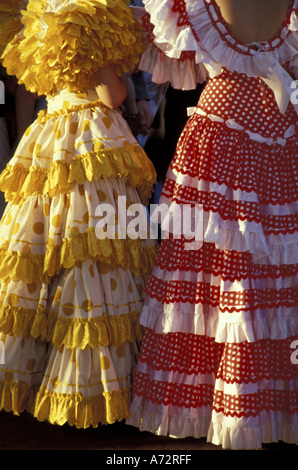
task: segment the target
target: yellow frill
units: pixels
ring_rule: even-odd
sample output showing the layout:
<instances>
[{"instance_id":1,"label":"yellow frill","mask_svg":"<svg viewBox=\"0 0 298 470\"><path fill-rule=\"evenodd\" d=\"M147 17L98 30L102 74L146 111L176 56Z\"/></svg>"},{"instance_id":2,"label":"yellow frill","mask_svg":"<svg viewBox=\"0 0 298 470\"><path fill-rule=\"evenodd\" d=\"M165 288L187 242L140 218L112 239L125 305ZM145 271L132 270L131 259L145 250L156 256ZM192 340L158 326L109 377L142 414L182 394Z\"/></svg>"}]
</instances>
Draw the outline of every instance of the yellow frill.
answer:
<instances>
[{"instance_id":1,"label":"yellow frill","mask_svg":"<svg viewBox=\"0 0 298 470\"><path fill-rule=\"evenodd\" d=\"M39 421L43 421L47 420L52 424L62 425L67 422L69 425L84 429L91 426L95 428L100 424L112 424L117 421L121 421L130 417L129 406L131 399L131 392L130 388L119 390L112 392L105 392L97 396L91 397L83 397L80 393L67 395L69 394L50 392L43 387L41 387L37 397L37 402L34 414Z\"/></svg>"},{"instance_id":2,"label":"yellow frill","mask_svg":"<svg viewBox=\"0 0 298 470\"><path fill-rule=\"evenodd\" d=\"M5 170L1 173L0 180L0 188L5 194L6 200L18 205L21 200L35 194L48 195L52 198L58 193L69 193L72 189L74 184L82 184L86 181L98 180L103 177L127 177L129 182L133 187L138 189L142 202L146 205L152 194L152 189L156 176L151 163L146 157L142 148L137 144L130 144L125 147L106 149L73 157L71 164L69 166L64 160L55 160L49 169L32 166L26 169L22 164L12 165L8 164Z\"/></svg>"},{"instance_id":3,"label":"yellow frill","mask_svg":"<svg viewBox=\"0 0 298 470\"><path fill-rule=\"evenodd\" d=\"M110 239L107 237L103 239L97 238L95 228L89 228L86 232L82 234L76 232L70 233L70 238L64 239L62 246L55 246L48 244L45 255L38 255L29 253L8 251L5 249L0 249L0 279L4 279L9 278L15 282L22 281L28 284L45 281L49 284L52 280L53 276L57 275L63 268L70 269L79 262L83 262L89 259L105 263L111 270L119 267L130 270L135 276L141 277L147 274L151 269L156 259L157 249L153 244L147 247L142 246L139 239Z\"/></svg>"},{"instance_id":4,"label":"yellow frill","mask_svg":"<svg viewBox=\"0 0 298 470\"><path fill-rule=\"evenodd\" d=\"M22 335L26 338L32 337L50 342L58 348L64 346L68 349L74 350L78 348L83 349L90 345L93 348L101 346L107 346L111 347L122 344L126 341L132 342L137 341L141 341L144 333L143 328L139 323L139 318L140 312L132 312L118 316L104 316L90 319L72 319L59 317L57 313L53 311L47 315L45 311L41 306L37 311L4 305L0 309L0 329L2 333L12 335L18 337Z\"/></svg>"},{"instance_id":5,"label":"yellow frill","mask_svg":"<svg viewBox=\"0 0 298 470\"><path fill-rule=\"evenodd\" d=\"M40 387L40 384L36 384L30 385L24 382L17 383L8 380L4 381L0 381L0 409L10 413L12 410L15 415L19 415L25 411L32 413L34 412L35 402L36 396Z\"/></svg>"},{"instance_id":6,"label":"yellow frill","mask_svg":"<svg viewBox=\"0 0 298 470\"><path fill-rule=\"evenodd\" d=\"M17 338L23 334L25 338L29 338L30 336L37 338L44 336L47 330L47 321L46 312L43 307L39 307L36 311L32 309L26 309L18 307L14 307L9 305L2 305L0 309L0 331L5 334L13 335Z\"/></svg>"},{"instance_id":7,"label":"yellow frill","mask_svg":"<svg viewBox=\"0 0 298 470\"><path fill-rule=\"evenodd\" d=\"M119 316L109 316L105 315L96 319L79 319L75 320L67 318L61 318L53 311L49 316L46 341L51 341L53 345L59 348L64 345L67 349L74 350L78 348L83 349L88 346L94 348L100 346L107 346L112 347L122 344L126 341L133 342L142 340L144 333L143 327L139 323L140 312L132 312L128 314Z\"/></svg>"},{"instance_id":8,"label":"yellow frill","mask_svg":"<svg viewBox=\"0 0 298 470\"><path fill-rule=\"evenodd\" d=\"M100 424L109 424L126 419L130 416L129 405L131 398L131 392L130 388L105 393L92 397L82 397L81 393L67 395L60 393L50 392L38 384L33 386L25 383L18 383L6 381L0 381L0 408L8 412L13 411L15 415L19 415L23 412L26 411L32 414L40 421L48 420L51 424L64 425L67 421L69 425L84 429L91 426L95 428ZM35 401L37 396L37 404Z\"/></svg>"},{"instance_id":9,"label":"yellow frill","mask_svg":"<svg viewBox=\"0 0 298 470\"><path fill-rule=\"evenodd\" d=\"M108 238L101 240L96 237L95 230L90 228L86 233L81 234L74 232L69 239L65 239L61 247L55 247L49 244L45 255L34 255L30 253L18 253L0 250L0 277L4 279L8 278L15 282L22 281L28 284L43 282L49 282L63 269L69 269L89 259L101 262L101 268L106 266L111 270L118 268L129 269L136 277L142 277L150 273L157 256L157 245L142 246L141 240L114 240ZM69 349L84 348L88 345L94 347L101 346L114 346L125 341L140 341L143 336L143 329L139 323L139 311L130 311L126 314L114 316L103 316L90 319L73 319L60 317L57 312L51 311L46 312L42 304L35 310L9 305L2 305L0 309L0 331L17 337L23 334L27 338L32 337L50 341L58 348L63 345Z\"/></svg>"},{"instance_id":10,"label":"yellow frill","mask_svg":"<svg viewBox=\"0 0 298 470\"><path fill-rule=\"evenodd\" d=\"M98 68L113 64L116 68L119 75L133 70L138 63L143 50L142 32L139 24L134 18L132 11L122 0L79 0L75 2L69 2L57 13L52 13L44 10L44 0L30 0L27 9L23 12L22 23L27 27L7 47L3 55L3 63L7 70L8 74L17 76L20 83L24 83L27 89L42 95L53 95L60 89L68 88L71 92L87 88L93 88L92 77Z\"/></svg>"}]
</instances>

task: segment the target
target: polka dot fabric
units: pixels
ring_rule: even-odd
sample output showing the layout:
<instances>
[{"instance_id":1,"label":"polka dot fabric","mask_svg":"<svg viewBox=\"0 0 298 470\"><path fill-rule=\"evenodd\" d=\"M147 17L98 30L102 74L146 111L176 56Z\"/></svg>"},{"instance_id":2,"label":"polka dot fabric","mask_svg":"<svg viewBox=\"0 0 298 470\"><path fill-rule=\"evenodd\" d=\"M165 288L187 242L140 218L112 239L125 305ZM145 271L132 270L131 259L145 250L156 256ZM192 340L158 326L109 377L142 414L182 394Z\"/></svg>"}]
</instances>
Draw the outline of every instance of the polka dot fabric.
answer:
<instances>
[{"instance_id":1,"label":"polka dot fabric","mask_svg":"<svg viewBox=\"0 0 298 470\"><path fill-rule=\"evenodd\" d=\"M164 183L158 209L152 216L156 222L158 212L173 223L164 226L164 235L153 271L146 285L146 298L140 321L147 329L143 342L134 382L130 424L157 434L183 438L188 436L205 437L211 442L232 449L262 448L262 443L282 441L298 444L298 372L295 352L298 336L298 244L297 219L298 171L297 111L290 101L283 113L271 83L256 71L262 61L264 69L275 61L281 63L284 76L291 71L292 52L287 53L297 39L290 35L290 20L297 17L297 1L291 1L288 15L274 40L252 46L241 44L228 30L214 0L164 0L156 11L151 1L144 0L157 37L150 51L154 60L147 55L142 61L159 81L166 76L181 89L195 70L201 78L199 66L205 66L210 75L196 107L190 110L190 117L181 135ZM193 214L190 233L174 229L186 206L200 209L201 217L197 223ZM190 66L184 55L195 50L192 60L203 63Z\"/></svg>"},{"instance_id":2,"label":"polka dot fabric","mask_svg":"<svg viewBox=\"0 0 298 470\"><path fill-rule=\"evenodd\" d=\"M230 97L229 87L235 88L230 82L237 82L237 74L224 72L220 77L210 80L201 97L198 113L204 113L207 119L199 119L197 114L190 120L181 137L180 144L171 168L173 170L200 181L205 180L225 185L229 191L234 190L257 193L257 199L253 200L254 194L249 199L244 197L225 202L223 207L223 193L208 196L219 199L214 203L220 206L225 218L232 217L237 209L240 217L244 217L240 211L247 212L250 219L258 221L260 204L267 204L265 215L269 222L268 204L284 204L297 199L297 163L292 155L297 153L296 132L296 113L290 106L287 113L279 118L280 113L274 99L272 91L266 85L259 88L259 95L265 94L267 99L256 100L249 87L242 83L239 89L240 100ZM223 105L219 109L212 99L218 86L224 86L222 97ZM247 112L256 105L258 110L252 120L247 116ZM187 191L195 192L196 187L188 185L186 178L180 186L188 186ZM257 80L250 80L256 90L259 85ZM288 214L293 220L295 227L295 214ZM201 156L200 160L194 159L198 152ZM195 201L201 203L206 201L198 201L197 196ZM285 134L290 136L285 139Z\"/></svg>"},{"instance_id":3,"label":"polka dot fabric","mask_svg":"<svg viewBox=\"0 0 298 470\"><path fill-rule=\"evenodd\" d=\"M78 428L95 427L129 417L132 378L143 333L139 320L145 293L145 283L156 258L156 242L145 237L122 237L119 221L124 212L118 201L124 200L124 211L132 204L141 204L149 198L155 178L154 169L118 111L109 110L98 101L94 89L74 94L64 90L54 98L49 98L47 112L40 112L38 118L26 131L13 157L0 177L1 188L5 192L8 203L0 225L0 336L5 352L5 364L0 366L0 408L19 414L25 410L30 411L39 420L61 425L67 423ZM114 208L114 237L97 237L97 225L105 215L105 207Z\"/></svg>"}]
</instances>

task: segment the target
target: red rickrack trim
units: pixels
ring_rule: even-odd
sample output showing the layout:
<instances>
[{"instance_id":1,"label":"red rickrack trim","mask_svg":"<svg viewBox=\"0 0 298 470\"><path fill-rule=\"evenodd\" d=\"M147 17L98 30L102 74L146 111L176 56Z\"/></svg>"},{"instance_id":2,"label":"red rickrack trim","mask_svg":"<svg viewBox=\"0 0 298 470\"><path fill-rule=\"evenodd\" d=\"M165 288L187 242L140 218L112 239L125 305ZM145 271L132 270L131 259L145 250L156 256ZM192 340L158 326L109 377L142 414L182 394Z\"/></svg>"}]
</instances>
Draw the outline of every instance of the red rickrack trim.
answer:
<instances>
[{"instance_id":1,"label":"red rickrack trim","mask_svg":"<svg viewBox=\"0 0 298 470\"><path fill-rule=\"evenodd\" d=\"M203 191L183 184L171 179L170 177L167 177L164 183L161 194L164 198L170 199L178 203L182 203L179 198L181 196L183 203L192 204L190 205L199 204L205 205L207 209L210 200L211 198L213 203L213 197L219 198L225 196L220 195L216 196L214 192ZM268 204L275 206L281 204L289 204L298 201L298 196L291 198L274 199L274 200L269 199ZM241 189L246 192L250 193L254 190L250 187L237 185L233 185L231 189ZM230 181L224 180L219 180L219 184L224 184L230 188ZM183 168L176 166L176 169L182 170L181 173L185 175L189 173L183 172ZM198 178L198 182L202 180L206 180L203 175L201 178ZM218 182L215 178L213 181L209 180L211 182ZM246 201L251 204L256 204L253 202ZM172 168L174 168L174 164L172 164ZM261 204L265 204L263 200ZM224 200L219 203L222 204ZM188 175L192 177L194 175ZM217 205L218 208L219 201Z\"/></svg>"},{"instance_id":2,"label":"red rickrack trim","mask_svg":"<svg viewBox=\"0 0 298 470\"><path fill-rule=\"evenodd\" d=\"M179 14L179 18L177 24L179 26L190 26L191 29L194 36L196 40L200 43L199 37L198 36L190 21L188 13L186 7L185 0L173 0L173 4L172 9L173 12L178 12Z\"/></svg>"},{"instance_id":3,"label":"red rickrack trim","mask_svg":"<svg viewBox=\"0 0 298 470\"><path fill-rule=\"evenodd\" d=\"M185 0L175 0L173 1L172 10L175 14L176 13L178 12L179 14L178 23L177 21L178 26L192 25L190 23L188 14L186 9Z\"/></svg>"},{"instance_id":4,"label":"red rickrack trim","mask_svg":"<svg viewBox=\"0 0 298 470\"><path fill-rule=\"evenodd\" d=\"M298 412L298 408L297 404L298 398L298 391L274 390L261 390L257 393L244 395L234 396L227 395L220 391L216 390L214 394L213 409L218 413L222 413L226 416L242 418L240 417L256 417L261 411L281 411L290 414L294 414Z\"/></svg>"},{"instance_id":5,"label":"red rickrack trim","mask_svg":"<svg viewBox=\"0 0 298 470\"><path fill-rule=\"evenodd\" d=\"M146 12L141 18L142 22L142 24L143 28L147 31L152 31L152 30L154 27L152 23L151 24L151 19L150 14Z\"/></svg>"},{"instance_id":6,"label":"red rickrack trim","mask_svg":"<svg viewBox=\"0 0 298 470\"><path fill-rule=\"evenodd\" d=\"M273 234L275 235L280 234L284 235L297 233L298 214L278 215L258 215L254 214L250 207L259 207L256 203L244 201L227 201L223 198L221 205L212 206L215 202L204 204L200 202L192 203L194 202L188 204L192 206L196 204L202 204L204 211L210 211L213 213L218 213L223 220L238 221L243 221L254 222L262 225L264 234ZM173 196L171 201L180 205L186 205L185 201L180 201L177 197ZM234 205L234 207L230 206Z\"/></svg>"},{"instance_id":7,"label":"red rickrack trim","mask_svg":"<svg viewBox=\"0 0 298 470\"><path fill-rule=\"evenodd\" d=\"M196 408L202 406L211 406L213 398L213 390L214 388L212 384L203 384L196 386L194 386L182 383L171 383L154 380L149 380L147 375L140 372L138 372L135 376L134 380L133 391L135 395L140 396L146 395L146 400L156 404L168 406L168 405L187 408Z\"/></svg>"},{"instance_id":8,"label":"red rickrack trim","mask_svg":"<svg viewBox=\"0 0 298 470\"><path fill-rule=\"evenodd\" d=\"M246 55L253 55L256 51L254 44L244 44L233 35L221 14L220 8L218 6L215 1L212 0L208 2L204 0L205 6L211 21L213 25L216 29L222 40L231 48L237 52ZM282 39L281 34L285 27L290 23L291 15L293 10L293 6L294 0L291 0L291 2L286 16L279 30L273 37L268 40L262 42L271 46L265 51L272 51L279 47L284 42L286 37L289 33L283 38ZM217 19L215 20L210 9L213 7L217 15ZM230 36L235 42L235 44L231 43L227 37ZM280 42L273 46L273 44L278 37ZM218 24L221 24L225 32L225 33L219 28ZM192 28L193 33L195 34L194 28L192 27L191 23L189 23ZM199 40L197 36L195 37ZM247 48L247 51L244 49Z\"/></svg>"},{"instance_id":9,"label":"red rickrack trim","mask_svg":"<svg viewBox=\"0 0 298 470\"><path fill-rule=\"evenodd\" d=\"M142 22L141 23L144 30L145 31L147 32L146 37L146 39L150 45L151 44L155 41L154 40L155 37L153 33L154 26L151 22L150 20L151 20L150 14L146 12L141 18Z\"/></svg>"},{"instance_id":10,"label":"red rickrack trim","mask_svg":"<svg viewBox=\"0 0 298 470\"><path fill-rule=\"evenodd\" d=\"M222 379L226 384L256 383L260 380L278 380L291 381L298 377L298 367L292 363L291 358L293 350L290 346L296 337L279 340L263 339L253 343L243 342L238 344L226 343L222 354L219 368L216 377Z\"/></svg>"},{"instance_id":11,"label":"red rickrack trim","mask_svg":"<svg viewBox=\"0 0 298 470\"><path fill-rule=\"evenodd\" d=\"M169 272L192 272L196 273L203 272L207 275L212 274L216 276L220 276L222 280L237 281L252 279L274 279L292 277L298 274L298 264L274 266L253 263L252 255L247 252L242 253L232 250L218 250L213 243L204 243L201 249L193 251L184 250L186 241L184 237L180 239L174 239L170 236L167 240L163 240L159 251L159 255L156 264L161 270L165 270Z\"/></svg>"},{"instance_id":12,"label":"red rickrack trim","mask_svg":"<svg viewBox=\"0 0 298 470\"><path fill-rule=\"evenodd\" d=\"M227 395L220 391L214 390L213 384L203 384L195 386L182 383L170 383L166 381L163 382L150 379L148 374L144 374L138 371L134 379L133 392L136 396L145 397L146 401L159 405L188 408L197 408L210 405L214 411L218 413L222 413L226 416L237 417L247 417L256 416L263 411L281 411L290 414L298 413L297 403L298 396L296 391L276 390L261 390L257 393L250 393L237 396Z\"/></svg>"},{"instance_id":13,"label":"red rickrack trim","mask_svg":"<svg viewBox=\"0 0 298 470\"><path fill-rule=\"evenodd\" d=\"M183 0L174 0L172 7L172 11L179 14L177 24L178 27L187 26L191 26L186 8L185 1ZM195 58L195 51L182 51L178 61L183 62L189 60L193 61Z\"/></svg>"},{"instance_id":14,"label":"red rickrack trim","mask_svg":"<svg viewBox=\"0 0 298 470\"><path fill-rule=\"evenodd\" d=\"M206 336L202 336L191 334L175 333L164 335L156 333L148 329L142 344L142 352L139 361L157 371L170 372L174 372L191 375L194 374L215 374L218 369L224 346L223 343L216 343L214 338ZM200 356L200 361L197 360Z\"/></svg>"},{"instance_id":15,"label":"red rickrack trim","mask_svg":"<svg viewBox=\"0 0 298 470\"><path fill-rule=\"evenodd\" d=\"M259 290L255 289L245 290L241 292L229 292L221 291L221 287L212 286L208 283L201 282L179 281L173 281L165 282L152 274L146 286L146 293L149 297L154 298L159 302L169 305L175 303L189 303L193 305L200 304L218 308L220 312L233 313L241 311L248 311L260 309L270 309L282 307L290 308L294 306L298 306L298 287L285 288L278 290L273 289Z\"/></svg>"},{"instance_id":16,"label":"red rickrack trim","mask_svg":"<svg viewBox=\"0 0 298 470\"><path fill-rule=\"evenodd\" d=\"M268 229L264 228L264 234L267 235L275 235L279 234L284 235L290 234L292 235L298 231L297 226L290 229L291 228L283 229ZM293 215L293 218L297 216Z\"/></svg>"},{"instance_id":17,"label":"red rickrack trim","mask_svg":"<svg viewBox=\"0 0 298 470\"><path fill-rule=\"evenodd\" d=\"M291 381L298 375L298 367L291 362L291 355L293 351L291 344L298 337L293 337L280 340L262 339L253 343L243 342L235 344L231 343L216 343L215 338L201 335L179 333L161 334L155 333L151 330L147 330L142 346L142 350L139 361L155 371L172 372L189 375L198 374L213 374L228 384L256 383L260 380L267 379Z\"/></svg>"},{"instance_id":18,"label":"red rickrack trim","mask_svg":"<svg viewBox=\"0 0 298 470\"><path fill-rule=\"evenodd\" d=\"M220 177L220 175L214 176L207 175L203 174L198 176L198 174L185 167L178 165L174 161L169 168L176 171L184 176L188 176L192 178L197 177L198 181L207 180L212 183L218 183L219 185L223 184L227 186L227 187L236 191L239 190L244 191L248 193L256 192L257 193L259 192L257 186L248 186L244 183L240 182L236 184L230 181ZM270 204L274 205L283 204L289 204L298 200L298 197L282 197L274 199L272 198L266 198L259 194L259 200L260 204Z\"/></svg>"},{"instance_id":19,"label":"red rickrack trim","mask_svg":"<svg viewBox=\"0 0 298 470\"><path fill-rule=\"evenodd\" d=\"M263 229L266 234L292 234L297 231L298 221L298 214L274 215L260 213L260 207L258 203L254 201L226 200L225 196L219 193L197 190L199 189L185 186L167 178L162 191L162 195L173 202L182 207L187 204L192 207L199 205L203 206L203 210L207 212L218 213L223 220L229 220L234 221L238 220L258 223L262 224ZM170 185L169 181L174 183Z\"/></svg>"},{"instance_id":20,"label":"red rickrack trim","mask_svg":"<svg viewBox=\"0 0 298 470\"><path fill-rule=\"evenodd\" d=\"M214 338L198 335L181 333L157 334L148 328L144 338L139 360L143 365L141 370L137 369L134 380L133 389L134 394L152 403L182 407L199 407L213 404L214 410L232 416L251 416L263 410L280 410L292 413L297 412L298 391L289 389L298 374L298 367L291 363L290 356L292 351L291 344L296 337L279 340L263 339L253 343L245 342L234 344L217 344ZM263 391L261 386L256 394L246 393L244 387L240 395L226 394L213 388L215 378L224 380L227 384L235 383L246 385L264 380L282 380L286 386L284 390L267 389ZM198 379L188 383L185 377L195 375ZM204 374L208 374L213 377L212 382L204 381ZM181 376L173 377L173 372ZM154 375L158 371L158 379Z\"/></svg>"}]
</instances>

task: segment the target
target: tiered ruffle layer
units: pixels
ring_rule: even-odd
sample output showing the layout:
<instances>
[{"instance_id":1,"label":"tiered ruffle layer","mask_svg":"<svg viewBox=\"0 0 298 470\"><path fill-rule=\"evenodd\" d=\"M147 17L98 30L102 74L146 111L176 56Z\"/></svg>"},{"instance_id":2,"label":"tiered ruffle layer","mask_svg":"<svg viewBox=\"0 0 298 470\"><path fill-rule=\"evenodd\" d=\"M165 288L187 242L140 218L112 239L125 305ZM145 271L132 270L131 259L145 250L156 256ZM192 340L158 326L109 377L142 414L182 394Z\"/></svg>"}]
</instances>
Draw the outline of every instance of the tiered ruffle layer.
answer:
<instances>
[{"instance_id":1,"label":"tiered ruffle layer","mask_svg":"<svg viewBox=\"0 0 298 470\"><path fill-rule=\"evenodd\" d=\"M230 34L213 1L144 0L144 5L151 18L143 17L143 24L147 25L149 46L142 59L141 67L152 73L156 82L170 81L175 88L194 88L197 82L209 78L198 105L183 132L164 184L158 208L153 216L153 222L161 222L164 236L155 267L146 285L147 296L140 320L146 330L135 377L131 410L132 416L127 422L143 430L179 438L190 436L207 439L228 449L262 448L262 443L282 441L298 444L298 386L297 352L298 340L297 302L298 296L297 221L297 111L290 101L289 91L292 79L285 69L296 72L297 52L297 1L293 0L282 26L274 38L266 43L243 45Z\"/></svg>"},{"instance_id":2,"label":"tiered ruffle layer","mask_svg":"<svg viewBox=\"0 0 298 470\"><path fill-rule=\"evenodd\" d=\"M20 413L26 409L34 414L38 419L60 424L67 422L78 427L96 426L100 423L109 423L128 417L132 378L138 354L138 345L143 336L143 329L138 322L144 299L145 283L156 259L156 242L140 234L134 238L123 236L120 220L131 205L147 201L155 181L155 172L152 165L136 142L119 112L109 110L94 99L96 95L93 91L75 95L65 91L49 101L49 114L42 113L26 132L13 158L1 176L1 187L9 201L1 223L0 271L1 283L0 329L5 352L5 366L1 366L2 408ZM103 220L112 225L114 237L99 237L98 224ZM114 210L114 220L105 219L105 210Z\"/></svg>"},{"instance_id":3,"label":"tiered ruffle layer","mask_svg":"<svg viewBox=\"0 0 298 470\"><path fill-rule=\"evenodd\" d=\"M297 174L292 157L277 176L283 179L285 194L269 180L272 170L267 172L266 188L262 188L262 171L258 174L257 165L250 164L250 151L260 158L260 146L268 158L267 162L274 163L276 151L252 141L245 134L233 129L226 130L222 122L213 123L208 117L192 116L180 139L175 156L167 175L155 221L160 213L165 237L160 248L157 262L146 286L147 298L139 321L147 330L143 343L134 383L134 396L128 423L150 432L182 438L192 436L199 438L207 436L210 441L228 448L259 448L265 443L281 440L298 444L298 374L295 352L298 336L297 300L298 296L297 231ZM197 204L200 208L200 218L187 225L189 232L183 232L180 225L185 205L194 208ZM286 162L288 150L292 156L293 143L291 139L278 153ZM229 155L225 155L223 146L230 151Z\"/></svg>"}]
</instances>

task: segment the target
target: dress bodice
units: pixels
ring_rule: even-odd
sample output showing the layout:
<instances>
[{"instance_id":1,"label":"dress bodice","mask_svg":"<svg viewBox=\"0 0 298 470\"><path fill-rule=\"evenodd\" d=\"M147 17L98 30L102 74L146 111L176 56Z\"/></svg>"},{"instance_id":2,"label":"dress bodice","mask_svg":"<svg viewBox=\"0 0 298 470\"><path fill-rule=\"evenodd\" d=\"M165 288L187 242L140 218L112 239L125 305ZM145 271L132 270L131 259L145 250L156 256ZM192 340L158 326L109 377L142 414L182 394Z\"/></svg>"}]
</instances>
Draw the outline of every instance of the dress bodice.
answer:
<instances>
[{"instance_id":1,"label":"dress bodice","mask_svg":"<svg viewBox=\"0 0 298 470\"><path fill-rule=\"evenodd\" d=\"M296 127L297 115L293 107L288 106L284 114L280 113L272 90L260 79L256 77L248 77L244 74L224 70L221 74L208 81L200 97L200 100L196 112L207 116L214 121L224 122L231 128L248 133L251 139L261 142L265 142L270 145L277 143L284 146L287 139L293 136Z\"/></svg>"},{"instance_id":2,"label":"dress bodice","mask_svg":"<svg viewBox=\"0 0 298 470\"><path fill-rule=\"evenodd\" d=\"M153 79L158 83L170 81L175 88L186 89L194 88L198 82L220 75L224 70L262 79L272 90L280 111L284 113L296 89L295 79L298 78L298 0L291 0L287 15L277 33L272 38L265 42L244 44L233 36L222 16L219 8L214 0L164 0L156 5L156 0L144 0L145 8L149 15L147 22L149 47L143 57L141 67L153 74ZM147 24L145 18L142 24Z\"/></svg>"}]
</instances>

